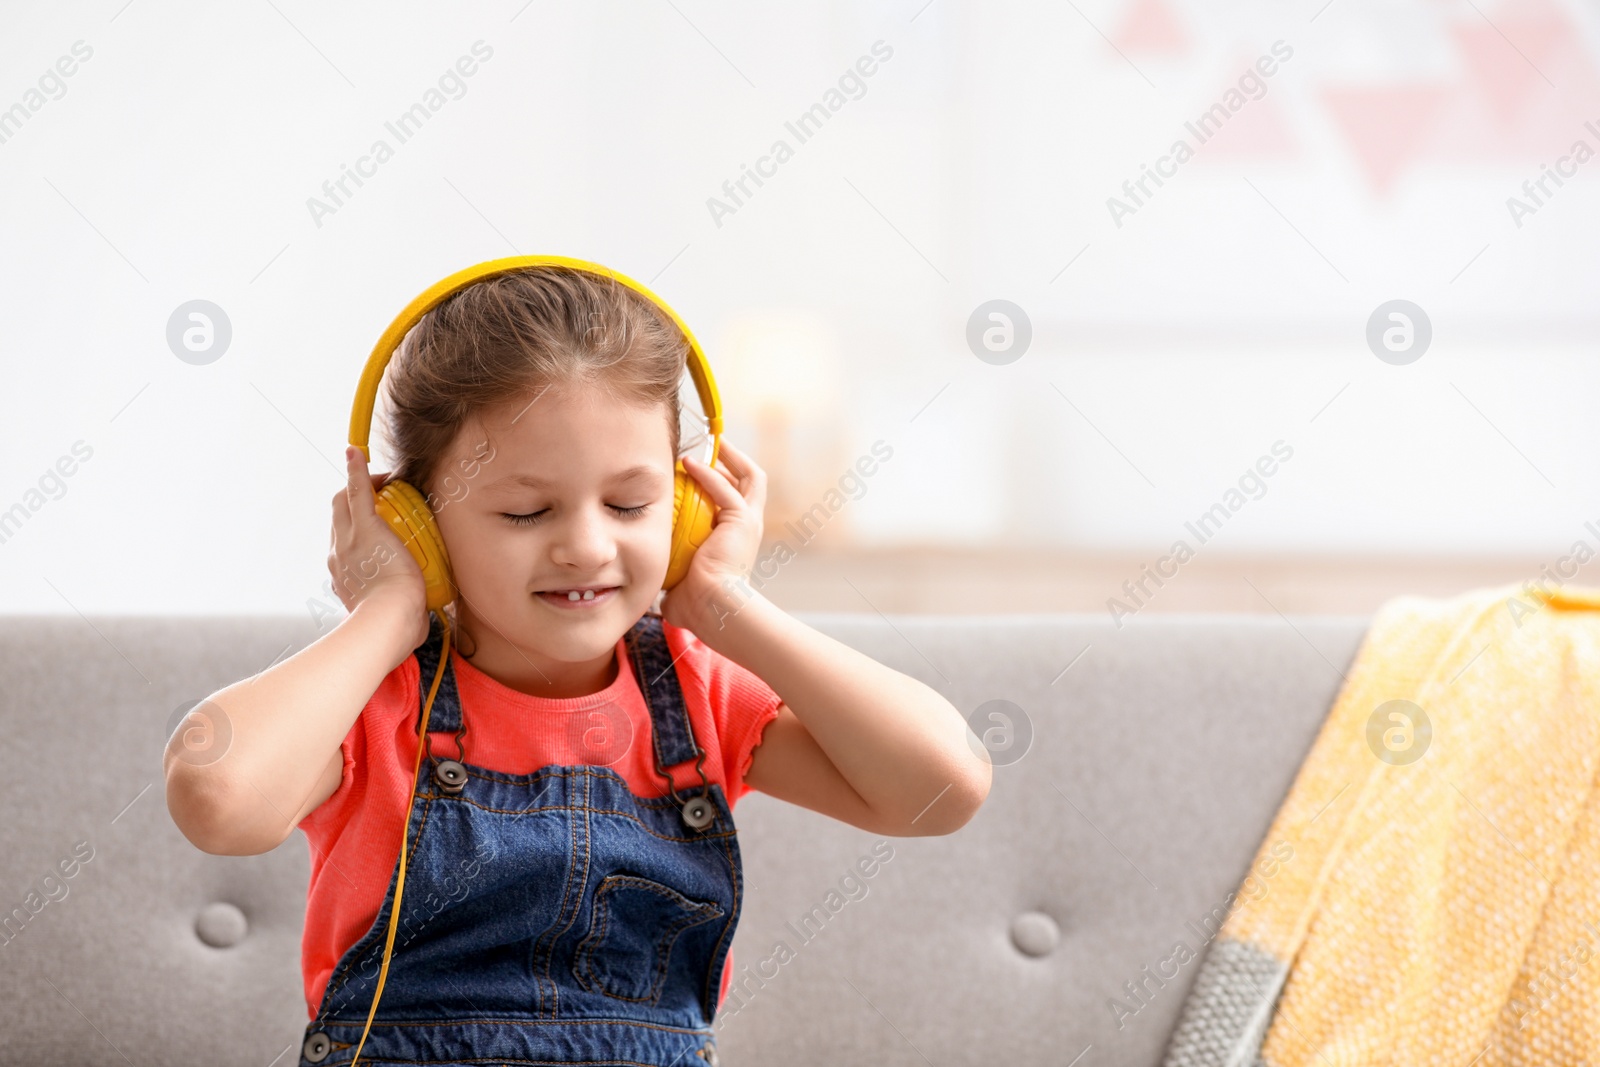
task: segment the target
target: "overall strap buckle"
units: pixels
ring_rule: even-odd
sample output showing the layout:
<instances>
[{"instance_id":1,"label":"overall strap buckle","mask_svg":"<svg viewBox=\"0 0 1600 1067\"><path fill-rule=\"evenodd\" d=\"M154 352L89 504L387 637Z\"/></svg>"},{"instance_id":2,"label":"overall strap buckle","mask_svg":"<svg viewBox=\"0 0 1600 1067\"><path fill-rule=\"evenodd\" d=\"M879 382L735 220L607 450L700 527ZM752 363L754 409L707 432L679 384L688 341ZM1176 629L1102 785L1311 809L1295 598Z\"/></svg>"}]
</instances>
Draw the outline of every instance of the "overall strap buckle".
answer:
<instances>
[{"instance_id":1,"label":"overall strap buckle","mask_svg":"<svg viewBox=\"0 0 1600 1067\"><path fill-rule=\"evenodd\" d=\"M627 634L627 646L652 722L655 773L664 780L685 824L695 830L704 830L716 821L716 807L710 796L710 785L704 770L707 753L696 741L673 659L664 634L662 616L646 613ZM695 769L701 781L701 792L686 798L680 794L666 769L692 757L696 758Z\"/></svg>"}]
</instances>

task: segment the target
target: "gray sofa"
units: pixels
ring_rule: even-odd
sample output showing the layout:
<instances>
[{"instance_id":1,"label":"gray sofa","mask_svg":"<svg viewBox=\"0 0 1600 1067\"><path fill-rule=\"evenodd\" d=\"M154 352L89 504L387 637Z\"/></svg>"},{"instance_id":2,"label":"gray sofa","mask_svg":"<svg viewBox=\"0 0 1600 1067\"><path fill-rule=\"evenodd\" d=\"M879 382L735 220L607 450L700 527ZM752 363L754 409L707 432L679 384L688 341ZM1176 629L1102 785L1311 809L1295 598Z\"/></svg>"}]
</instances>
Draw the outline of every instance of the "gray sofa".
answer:
<instances>
[{"instance_id":1,"label":"gray sofa","mask_svg":"<svg viewBox=\"0 0 1600 1067\"><path fill-rule=\"evenodd\" d=\"M716 1023L723 1065L793 1067L824 1063L955 1067L1157 1065L1199 961L1162 980L1154 972L1180 939L1198 951L1247 868L1341 684L1369 620L1362 617L1145 616L1117 630L1104 615L934 616L799 615L812 626L932 685L966 714L996 699L1015 705L1009 735L998 718L980 724L995 746L995 780L987 804L963 830L947 837L886 839L893 855L862 879L856 863L882 839L752 791L735 810L749 887L736 940L734 991ZM309 617L10 617L0 621L0 664L10 771L1 784L0 872L0 1064L36 1067L282 1067L296 1063L305 1019L298 955L309 863L303 834L264 856L219 858L196 851L173 825L163 800L162 753L170 727L188 704L316 639Z\"/></svg>"}]
</instances>

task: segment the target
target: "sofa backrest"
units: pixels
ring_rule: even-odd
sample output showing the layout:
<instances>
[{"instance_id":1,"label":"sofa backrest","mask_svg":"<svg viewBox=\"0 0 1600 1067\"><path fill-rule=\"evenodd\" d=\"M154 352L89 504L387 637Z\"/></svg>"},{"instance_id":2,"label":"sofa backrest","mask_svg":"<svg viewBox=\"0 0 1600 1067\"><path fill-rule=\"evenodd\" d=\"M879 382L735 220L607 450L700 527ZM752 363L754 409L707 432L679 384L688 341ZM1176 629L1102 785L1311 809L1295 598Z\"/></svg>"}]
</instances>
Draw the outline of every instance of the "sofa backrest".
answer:
<instances>
[{"instance_id":1,"label":"sofa backrest","mask_svg":"<svg viewBox=\"0 0 1600 1067\"><path fill-rule=\"evenodd\" d=\"M984 809L955 835L884 839L752 791L735 810L748 890L736 939L734 988L716 1023L722 1063L784 1067L821 1062L938 1064L1157 1064L1206 943L1245 872L1341 684L1368 622L1362 617L1153 616L1117 629L1100 615L932 616L800 615L810 626L934 687L966 715L994 753L994 785ZM296 1063L306 1017L298 958L309 864L302 833L260 857L214 857L197 851L176 829L165 807L161 756L174 721L195 701L290 654L319 636L306 617L13 617L0 618L0 675L12 770L0 783L0 1018L0 1063L52 1067L137 1063L277 1067Z\"/></svg>"}]
</instances>

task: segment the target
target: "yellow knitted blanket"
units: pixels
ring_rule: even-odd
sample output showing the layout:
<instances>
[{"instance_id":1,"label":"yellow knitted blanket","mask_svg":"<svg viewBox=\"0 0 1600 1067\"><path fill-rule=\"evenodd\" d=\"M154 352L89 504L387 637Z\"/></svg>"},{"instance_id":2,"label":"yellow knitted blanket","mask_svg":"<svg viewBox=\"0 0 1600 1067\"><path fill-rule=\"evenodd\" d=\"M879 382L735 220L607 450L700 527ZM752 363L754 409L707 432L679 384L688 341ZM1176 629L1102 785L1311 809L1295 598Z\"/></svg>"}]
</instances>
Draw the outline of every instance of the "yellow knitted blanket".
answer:
<instances>
[{"instance_id":1,"label":"yellow knitted blanket","mask_svg":"<svg viewBox=\"0 0 1600 1067\"><path fill-rule=\"evenodd\" d=\"M1600 590L1506 585L1439 599L1405 596L1386 602L1375 615L1336 700L1271 827L1234 906L1208 951L1167 1049L1164 1067L1328 1067L1438 1064L1459 1067L1600 1064L1600 921Z\"/></svg>"}]
</instances>

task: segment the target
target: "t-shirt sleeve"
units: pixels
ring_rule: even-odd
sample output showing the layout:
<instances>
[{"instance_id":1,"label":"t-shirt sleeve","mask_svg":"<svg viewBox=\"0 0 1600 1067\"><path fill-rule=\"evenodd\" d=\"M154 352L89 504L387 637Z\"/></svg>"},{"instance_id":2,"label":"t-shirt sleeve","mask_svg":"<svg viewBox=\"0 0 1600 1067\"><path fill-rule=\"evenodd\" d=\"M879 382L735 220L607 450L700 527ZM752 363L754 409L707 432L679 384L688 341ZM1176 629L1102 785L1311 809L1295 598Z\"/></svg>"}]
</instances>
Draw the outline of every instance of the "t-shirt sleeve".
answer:
<instances>
[{"instance_id":1,"label":"t-shirt sleeve","mask_svg":"<svg viewBox=\"0 0 1600 1067\"><path fill-rule=\"evenodd\" d=\"M401 663L387 675L359 714L340 744L343 766L341 780L337 789L317 807L303 817L297 826L309 835L341 826L348 819L348 809L354 795L361 792L365 753L369 738L367 732L373 725L373 708L404 706L411 682L408 669L415 670L415 659L411 658Z\"/></svg>"},{"instance_id":2,"label":"t-shirt sleeve","mask_svg":"<svg viewBox=\"0 0 1600 1067\"><path fill-rule=\"evenodd\" d=\"M671 644L690 664L705 695L706 705L716 728L722 758L724 791L731 807L747 790L745 778L766 728L779 713L783 699L758 675L707 646L689 631L666 624L674 633Z\"/></svg>"}]
</instances>

